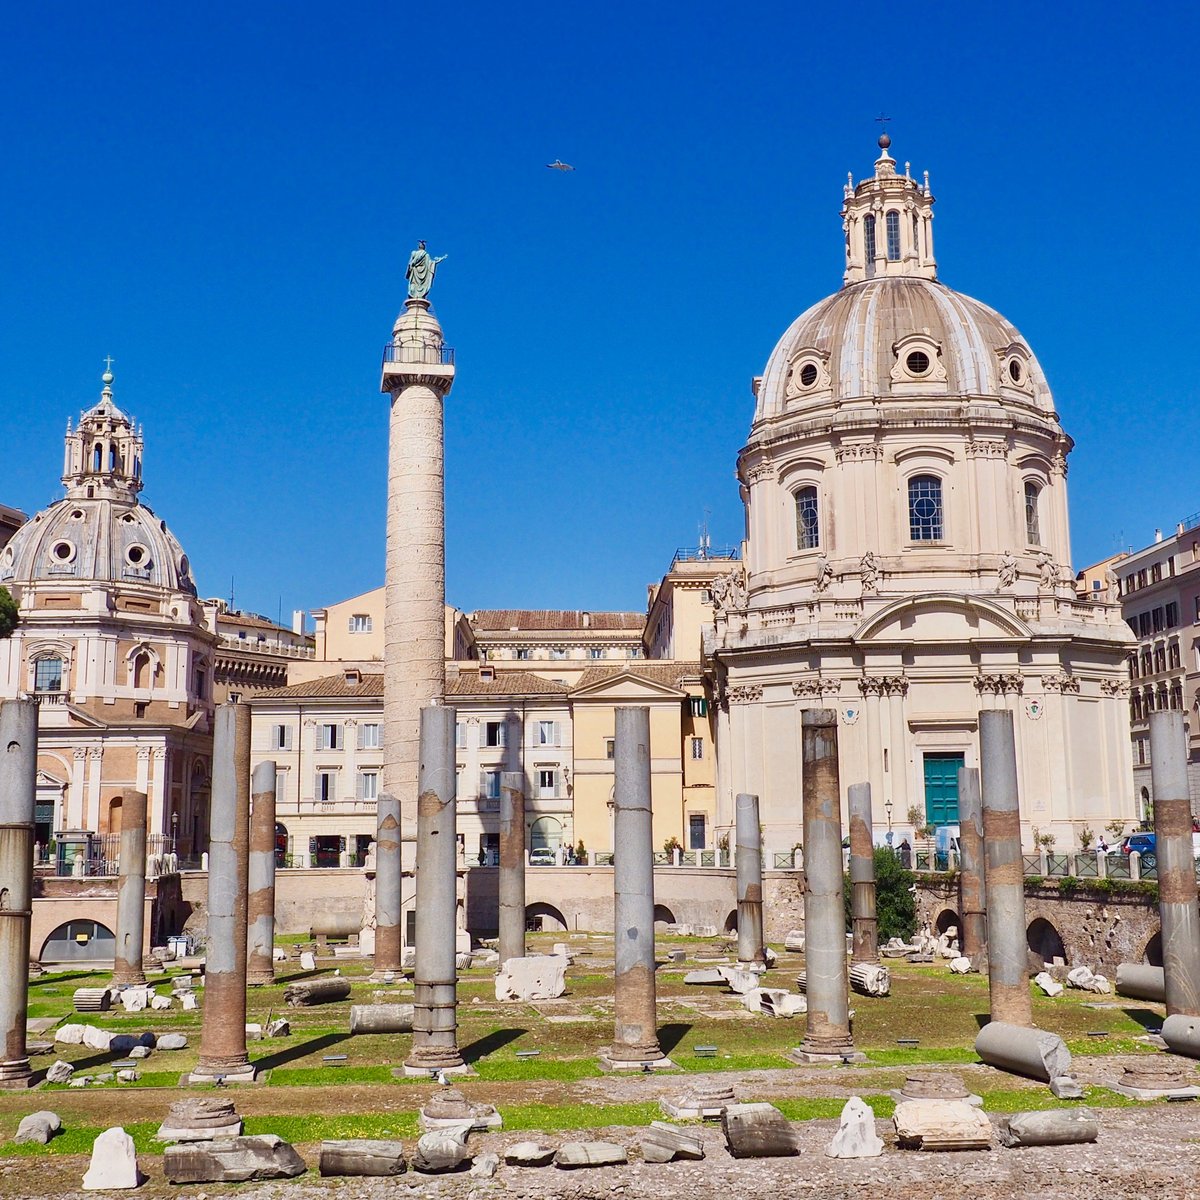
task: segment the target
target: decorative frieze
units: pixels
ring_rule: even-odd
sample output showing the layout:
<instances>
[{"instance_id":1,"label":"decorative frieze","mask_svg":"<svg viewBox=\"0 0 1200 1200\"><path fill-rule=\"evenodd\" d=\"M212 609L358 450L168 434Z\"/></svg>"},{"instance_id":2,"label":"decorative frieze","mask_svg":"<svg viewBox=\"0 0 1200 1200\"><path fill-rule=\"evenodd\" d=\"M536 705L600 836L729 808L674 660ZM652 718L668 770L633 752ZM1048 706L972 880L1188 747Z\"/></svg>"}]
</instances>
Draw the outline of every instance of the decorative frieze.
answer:
<instances>
[{"instance_id":1,"label":"decorative frieze","mask_svg":"<svg viewBox=\"0 0 1200 1200\"><path fill-rule=\"evenodd\" d=\"M761 685L754 684L750 685L737 685L728 689L728 702L735 704L740 704L754 702L761 700L763 695L763 689Z\"/></svg>"},{"instance_id":2,"label":"decorative frieze","mask_svg":"<svg viewBox=\"0 0 1200 1200\"><path fill-rule=\"evenodd\" d=\"M881 461L884 456L883 446L878 443L872 442L845 445L835 448L834 452L835 460L839 465L850 462L863 461Z\"/></svg>"},{"instance_id":3,"label":"decorative frieze","mask_svg":"<svg viewBox=\"0 0 1200 1200\"><path fill-rule=\"evenodd\" d=\"M981 438L969 441L966 448L966 457L970 459L987 458L1006 459L1008 451L1008 446L1005 440Z\"/></svg>"},{"instance_id":4,"label":"decorative frieze","mask_svg":"<svg viewBox=\"0 0 1200 1200\"><path fill-rule=\"evenodd\" d=\"M982 673L977 675L974 684L977 690L981 693L1000 695L1013 694L1018 694L1023 691L1024 677L1018 673Z\"/></svg>"},{"instance_id":5,"label":"decorative frieze","mask_svg":"<svg viewBox=\"0 0 1200 1200\"><path fill-rule=\"evenodd\" d=\"M1043 677L1042 682L1045 690L1049 692L1078 694L1080 690L1080 682L1074 675L1065 672Z\"/></svg>"},{"instance_id":6,"label":"decorative frieze","mask_svg":"<svg viewBox=\"0 0 1200 1200\"><path fill-rule=\"evenodd\" d=\"M1131 690L1131 683L1127 680L1123 680L1103 679L1100 684L1101 692L1106 696L1117 696L1121 697L1128 696Z\"/></svg>"},{"instance_id":7,"label":"decorative frieze","mask_svg":"<svg viewBox=\"0 0 1200 1200\"><path fill-rule=\"evenodd\" d=\"M797 698L811 698L827 696L835 696L841 692L841 681L833 678L823 678L819 676L812 676L799 680L793 681L792 686L793 695Z\"/></svg>"}]
</instances>

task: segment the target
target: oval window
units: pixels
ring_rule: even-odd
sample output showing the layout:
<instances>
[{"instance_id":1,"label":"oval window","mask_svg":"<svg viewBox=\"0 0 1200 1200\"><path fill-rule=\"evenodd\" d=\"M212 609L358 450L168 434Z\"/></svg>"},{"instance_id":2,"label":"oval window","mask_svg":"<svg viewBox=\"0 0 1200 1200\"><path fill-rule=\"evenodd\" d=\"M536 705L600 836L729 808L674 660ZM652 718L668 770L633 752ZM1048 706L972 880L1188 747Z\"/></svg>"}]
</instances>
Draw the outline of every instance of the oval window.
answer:
<instances>
[{"instance_id":1,"label":"oval window","mask_svg":"<svg viewBox=\"0 0 1200 1200\"><path fill-rule=\"evenodd\" d=\"M75 551L73 546L69 541L62 540L54 544L51 553L56 560L62 562L68 562L73 559Z\"/></svg>"},{"instance_id":2,"label":"oval window","mask_svg":"<svg viewBox=\"0 0 1200 1200\"><path fill-rule=\"evenodd\" d=\"M1023 376L1023 371L1020 361L1016 359L1012 359L1009 363L1008 368L1009 375L1013 383L1020 383Z\"/></svg>"},{"instance_id":3,"label":"oval window","mask_svg":"<svg viewBox=\"0 0 1200 1200\"><path fill-rule=\"evenodd\" d=\"M189 575L190 571L190 563L187 555L185 554L180 557L179 564L179 568L181 576L186 579Z\"/></svg>"},{"instance_id":4,"label":"oval window","mask_svg":"<svg viewBox=\"0 0 1200 1200\"><path fill-rule=\"evenodd\" d=\"M818 376L818 371L816 366L811 363L806 363L801 367L800 374L800 382L805 387L811 387L816 383Z\"/></svg>"},{"instance_id":5,"label":"oval window","mask_svg":"<svg viewBox=\"0 0 1200 1200\"><path fill-rule=\"evenodd\" d=\"M145 546L138 544L132 544L125 550L125 556L126 560L131 566L141 568L149 565L149 552Z\"/></svg>"},{"instance_id":6,"label":"oval window","mask_svg":"<svg viewBox=\"0 0 1200 1200\"><path fill-rule=\"evenodd\" d=\"M911 375L924 375L930 369L930 358L925 352L917 350L909 353L906 358L906 367Z\"/></svg>"}]
</instances>

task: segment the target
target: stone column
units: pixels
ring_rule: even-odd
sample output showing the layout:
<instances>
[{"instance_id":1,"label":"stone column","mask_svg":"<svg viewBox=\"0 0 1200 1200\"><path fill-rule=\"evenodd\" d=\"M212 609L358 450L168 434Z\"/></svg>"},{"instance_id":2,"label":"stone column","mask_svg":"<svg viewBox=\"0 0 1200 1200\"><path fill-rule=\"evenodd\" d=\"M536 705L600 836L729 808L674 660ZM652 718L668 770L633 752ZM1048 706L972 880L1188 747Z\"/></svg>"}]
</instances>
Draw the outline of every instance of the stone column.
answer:
<instances>
[{"instance_id":1,"label":"stone column","mask_svg":"<svg viewBox=\"0 0 1200 1200\"><path fill-rule=\"evenodd\" d=\"M988 930L987 947L989 974L990 1020L1032 1028L1032 1003L1029 983L1028 952L1013 712L999 709L979 712L981 783L985 853L984 876Z\"/></svg>"},{"instance_id":2,"label":"stone column","mask_svg":"<svg viewBox=\"0 0 1200 1200\"><path fill-rule=\"evenodd\" d=\"M601 1056L602 1064L614 1070L643 1070L671 1065L663 1054L657 1038L654 939L654 890L649 709L642 707L619 707L615 709L614 786L614 903L615 909L614 1042Z\"/></svg>"},{"instance_id":3,"label":"stone column","mask_svg":"<svg viewBox=\"0 0 1200 1200\"><path fill-rule=\"evenodd\" d=\"M735 799L735 821L738 937L738 962L764 964L762 841L758 795L739 793Z\"/></svg>"},{"instance_id":4,"label":"stone column","mask_svg":"<svg viewBox=\"0 0 1200 1200\"><path fill-rule=\"evenodd\" d=\"M1150 754L1166 1008L1168 1014L1200 1015L1200 910L1198 906L1188 780L1188 742L1184 714L1179 710L1151 712L1149 719Z\"/></svg>"},{"instance_id":5,"label":"stone column","mask_svg":"<svg viewBox=\"0 0 1200 1200\"><path fill-rule=\"evenodd\" d=\"M417 819L418 768L421 708L443 701L445 686L444 657L444 462L443 403L453 384L454 368L444 348L442 331L425 298L409 298L395 325L382 368L381 391L390 395L384 637L384 791L397 800L403 839L411 845ZM400 921L400 876L384 866L384 840L391 840L381 823L395 809L381 804L377 848L377 969L399 967L386 959L392 945L399 946L384 919ZM412 866L411 849L405 857L406 866Z\"/></svg>"},{"instance_id":6,"label":"stone column","mask_svg":"<svg viewBox=\"0 0 1200 1200\"><path fill-rule=\"evenodd\" d=\"M231 1081L253 1081L256 1072L247 1055L245 1028L246 1003L248 856L250 791L250 708L245 704L229 703L218 706L215 720L208 859L208 913L203 1018L198 1062L188 1081L209 1082L219 1076Z\"/></svg>"},{"instance_id":7,"label":"stone column","mask_svg":"<svg viewBox=\"0 0 1200 1200\"><path fill-rule=\"evenodd\" d=\"M525 844L524 776L522 772L503 772L501 778L499 848L499 956L502 964L510 958L524 957L526 953Z\"/></svg>"},{"instance_id":8,"label":"stone column","mask_svg":"<svg viewBox=\"0 0 1200 1200\"><path fill-rule=\"evenodd\" d=\"M987 937L983 816L978 768L959 768L958 777L960 840L959 908L961 924L960 944L962 955L970 959L974 970L979 970L986 951Z\"/></svg>"},{"instance_id":9,"label":"stone column","mask_svg":"<svg viewBox=\"0 0 1200 1200\"><path fill-rule=\"evenodd\" d=\"M791 1053L798 1061L861 1060L865 1056L855 1053L850 1030L844 908L836 709L814 709L801 713L803 768L803 842L805 881L805 936L806 990L808 1001L806 1034L799 1048Z\"/></svg>"},{"instance_id":10,"label":"stone column","mask_svg":"<svg viewBox=\"0 0 1200 1200\"><path fill-rule=\"evenodd\" d=\"M0 1089L28 1088L33 1082L27 1049L26 1031L32 904L34 830L38 725L37 702L17 699L0 702L0 1028L5 1042L0 1060Z\"/></svg>"},{"instance_id":11,"label":"stone column","mask_svg":"<svg viewBox=\"0 0 1200 1200\"><path fill-rule=\"evenodd\" d=\"M143 962L147 819L148 797L144 791L125 789L122 794L116 944L112 983L116 986L135 986L146 984Z\"/></svg>"},{"instance_id":12,"label":"stone column","mask_svg":"<svg viewBox=\"0 0 1200 1200\"><path fill-rule=\"evenodd\" d=\"M864 963L875 964L878 960L878 926L876 908L872 804L871 786L869 782L850 785L847 792L850 829L850 848L849 871L851 883L852 936L852 964Z\"/></svg>"},{"instance_id":13,"label":"stone column","mask_svg":"<svg viewBox=\"0 0 1200 1200\"><path fill-rule=\"evenodd\" d=\"M272 761L263 761L254 768L251 784L251 809L249 833L248 892L247 921L247 982L251 987L274 983L275 880L276 764Z\"/></svg>"},{"instance_id":14,"label":"stone column","mask_svg":"<svg viewBox=\"0 0 1200 1200\"><path fill-rule=\"evenodd\" d=\"M438 1072L469 1073L457 1046L456 1003L457 870L455 736L456 709L435 705L422 709L420 716L421 740L417 818L416 921L413 1039L411 1052L403 1067L407 1075L425 1075Z\"/></svg>"},{"instance_id":15,"label":"stone column","mask_svg":"<svg viewBox=\"0 0 1200 1200\"><path fill-rule=\"evenodd\" d=\"M402 926L402 852L399 797L391 792L382 792L377 799L377 827L375 843L375 932L373 980L377 982L394 980L401 968Z\"/></svg>"}]
</instances>

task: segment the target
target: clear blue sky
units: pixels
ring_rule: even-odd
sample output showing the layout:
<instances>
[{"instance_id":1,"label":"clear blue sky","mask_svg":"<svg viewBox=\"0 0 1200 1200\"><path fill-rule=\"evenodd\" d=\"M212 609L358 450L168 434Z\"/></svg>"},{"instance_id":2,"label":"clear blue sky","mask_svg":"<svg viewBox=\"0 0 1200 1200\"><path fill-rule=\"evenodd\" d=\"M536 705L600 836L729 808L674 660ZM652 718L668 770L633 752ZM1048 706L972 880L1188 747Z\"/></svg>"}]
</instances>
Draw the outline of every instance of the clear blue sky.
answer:
<instances>
[{"instance_id":1,"label":"clear blue sky","mask_svg":"<svg viewBox=\"0 0 1200 1200\"><path fill-rule=\"evenodd\" d=\"M841 184L870 170L880 110L892 116L893 155L932 175L941 279L1008 315L1038 352L1076 447L1069 477L1076 568L1200 508L1196 351L1197 133L1193 53L1200 29L1195 7L1114 5L654 4L594 4L324 5L24 5L9 12L2 100L6 185L0 195L2 392L7 443L0 500L32 512L57 497L64 423L97 398L104 354L115 356L116 401L146 426L146 501L168 520L193 559L203 595L228 594L233 575L238 605L269 613L318 606L378 585L383 571L386 401L378 392L380 352L404 297L403 263L418 237L447 255L432 296L460 372L447 406L448 599L462 607L542 606L639 608L677 546L694 544L706 508L715 542L738 540L742 521L733 468L753 411L748 384L793 316L841 284ZM578 166L570 175L544 169L556 157Z\"/></svg>"}]
</instances>

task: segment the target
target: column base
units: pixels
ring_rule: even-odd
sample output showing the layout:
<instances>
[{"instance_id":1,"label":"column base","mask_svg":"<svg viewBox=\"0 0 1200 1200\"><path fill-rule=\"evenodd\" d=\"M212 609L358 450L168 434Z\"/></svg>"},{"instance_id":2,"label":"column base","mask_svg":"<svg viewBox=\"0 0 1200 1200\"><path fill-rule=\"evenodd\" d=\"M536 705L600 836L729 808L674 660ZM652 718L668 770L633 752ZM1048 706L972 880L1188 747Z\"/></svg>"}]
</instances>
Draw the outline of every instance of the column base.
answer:
<instances>
[{"instance_id":1,"label":"column base","mask_svg":"<svg viewBox=\"0 0 1200 1200\"><path fill-rule=\"evenodd\" d=\"M186 1077L188 1085L206 1084L213 1085L219 1080L225 1083L254 1083L257 1078L257 1069L249 1062L231 1063L225 1067L199 1065Z\"/></svg>"},{"instance_id":2,"label":"column base","mask_svg":"<svg viewBox=\"0 0 1200 1200\"><path fill-rule=\"evenodd\" d=\"M668 1057L661 1055L661 1050L657 1057L638 1060L613 1058L609 1050L601 1052L598 1058L600 1068L605 1071L621 1073L651 1073L659 1071L676 1069L676 1064Z\"/></svg>"},{"instance_id":3,"label":"column base","mask_svg":"<svg viewBox=\"0 0 1200 1200\"><path fill-rule=\"evenodd\" d=\"M441 1073L448 1077L460 1078L477 1076L478 1072L471 1066L461 1061L457 1066L428 1067L422 1066L415 1066L408 1063L403 1064L392 1071L393 1076L397 1078L417 1078L430 1079Z\"/></svg>"},{"instance_id":4,"label":"column base","mask_svg":"<svg viewBox=\"0 0 1200 1200\"><path fill-rule=\"evenodd\" d=\"M148 981L144 973L131 974L118 975L114 974L110 981L109 989L120 990L131 987L145 987Z\"/></svg>"},{"instance_id":5,"label":"column base","mask_svg":"<svg viewBox=\"0 0 1200 1200\"><path fill-rule=\"evenodd\" d=\"M246 980L247 986L262 986L274 984L275 980L274 971L270 973L264 973L260 975L248 975Z\"/></svg>"},{"instance_id":6,"label":"column base","mask_svg":"<svg viewBox=\"0 0 1200 1200\"><path fill-rule=\"evenodd\" d=\"M4 1062L0 1062L0 1089L9 1090L23 1090L33 1086L33 1074L28 1057Z\"/></svg>"},{"instance_id":7,"label":"column base","mask_svg":"<svg viewBox=\"0 0 1200 1200\"><path fill-rule=\"evenodd\" d=\"M784 1057L795 1063L802 1065L818 1065L822 1064L837 1065L848 1063L867 1062L866 1053L855 1051L852 1044L842 1051L828 1049L808 1050L803 1044L787 1052Z\"/></svg>"},{"instance_id":8,"label":"column base","mask_svg":"<svg viewBox=\"0 0 1200 1200\"><path fill-rule=\"evenodd\" d=\"M375 983L385 983L387 984L403 982L404 977L401 971L398 969L393 970L384 968L375 970L368 978L368 982Z\"/></svg>"}]
</instances>

